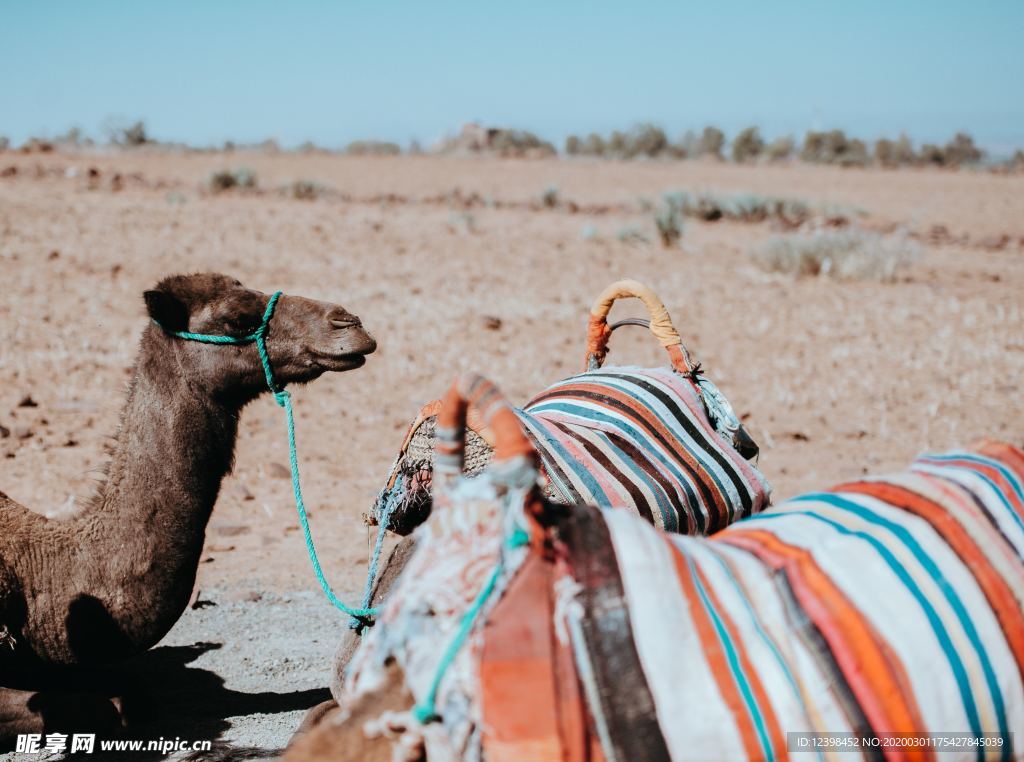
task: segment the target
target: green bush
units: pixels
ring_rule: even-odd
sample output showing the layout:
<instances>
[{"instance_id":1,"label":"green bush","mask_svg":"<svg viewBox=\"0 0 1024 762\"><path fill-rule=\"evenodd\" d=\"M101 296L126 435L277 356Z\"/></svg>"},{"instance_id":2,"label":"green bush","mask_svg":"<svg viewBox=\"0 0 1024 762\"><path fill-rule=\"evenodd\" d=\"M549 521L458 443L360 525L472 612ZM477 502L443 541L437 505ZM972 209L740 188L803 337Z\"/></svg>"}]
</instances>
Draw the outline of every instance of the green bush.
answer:
<instances>
[{"instance_id":1,"label":"green bush","mask_svg":"<svg viewBox=\"0 0 1024 762\"><path fill-rule=\"evenodd\" d=\"M0 152L8 150L10 144L10 140L5 136L0 136Z\"/></svg>"},{"instance_id":2,"label":"green bush","mask_svg":"<svg viewBox=\"0 0 1024 762\"><path fill-rule=\"evenodd\" d=\"M566 138L565 145L565 153L568 155L577 155L582 153L582 142L578 136L574 135L570 135Z\"/></svg>"},{"instance_id":3,"label":"green bush","mask_svg":"<svg viewBox=\"0 0 1024 762\"><path fill-rule=\"evenodd\" d=\"M764 142L757 127L753 126L743 130L734 138L732 146L732 155L735 162L742 163L756 160L761 154L764 149Z\"/></svg>"}]
</instances>

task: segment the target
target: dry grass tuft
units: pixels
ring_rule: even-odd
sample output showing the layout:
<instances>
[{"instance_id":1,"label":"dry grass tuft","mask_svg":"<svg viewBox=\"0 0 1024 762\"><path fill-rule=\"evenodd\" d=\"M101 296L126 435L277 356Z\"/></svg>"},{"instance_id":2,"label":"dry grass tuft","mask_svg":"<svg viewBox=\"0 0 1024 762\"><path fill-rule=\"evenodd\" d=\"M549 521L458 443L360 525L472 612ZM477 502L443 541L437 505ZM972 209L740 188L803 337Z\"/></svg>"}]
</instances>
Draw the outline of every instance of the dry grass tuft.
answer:
<instances>
[{"instance_id":1,"label":"dry grass tuft","mask_svg":"<svg viewBox=\"0 0 1024 762\"><path fill-rule=\"evenodd\" d=\"M241 168L234 170L223 170L212 172L207 181L207 186L211 192L216 193L230 190L235 188L252 189L257 188L257 180L255 172L247 168Z\"/></svg>"},{"instance_id":2,"label":"dry grass tuft","mask_svg":"<svg viewBox=\"0 0 1024 762\"><path fill-rule=\"evenodd\" d=\"M754 261L766 270L802 276L827 276L841 280L874 280L886 282L895 280L897 274L920 255L921 247L903 236L885 236L861 230L852 229L839 231L820 230L808 235L794 235L774 237L750 253Z\"/></svg>"}]
</instances>

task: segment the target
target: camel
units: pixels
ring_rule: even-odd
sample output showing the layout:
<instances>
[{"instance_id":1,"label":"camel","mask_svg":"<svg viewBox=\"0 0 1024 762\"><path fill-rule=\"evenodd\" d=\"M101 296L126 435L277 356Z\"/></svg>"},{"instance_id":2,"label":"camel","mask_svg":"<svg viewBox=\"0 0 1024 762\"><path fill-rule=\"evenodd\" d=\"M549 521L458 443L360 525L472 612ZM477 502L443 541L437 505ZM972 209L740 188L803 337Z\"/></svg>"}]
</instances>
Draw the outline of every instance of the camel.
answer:
<instances>
[{"instance_id":1,"label":"camel","mask_svg":"<svg viewBox=\"0 0 1024 762\"><path fill-rule=\"evenodd\" d=\"M705 538L664 533L627 511L551 504L537 491L538 462L509 407L484 379L464 377L456 381L439 416L433 513L416 533L420 542L381 613L381 625L365 636L350 666L341 703L287 751L286 762L369 759L771 759L831 741L862 759L904 754L926 757L942 742L951 759L1020 758L1020 741L1014 733L1024 722L1024 450L989 439L962 450L920 456L906 469L799 496ZM481 404L496 437L494 464L477 479L458 478L466 404Z\"/></svg>"},{"instance_id":2,"label":"camel","mask_svg":"<svg viewBox=\"0 0 1024 762\"><path fill-rule=\"evenodd\" d=\"M70 727L119 720L120 706L105 698L70 692L41 692L33 686L47 677L114 663L155 646L181 616L192 594L207 525L222 481L232 468L240 412L269 387L255 346L199 343L172 334L190 332L242 338L252 334L270 314L265 346L277 386L308 383L326 372L343 372L361 367L377 345L357 317L338 305L285 294L268 310L269 297L219 273L170 276L143 294L151 322L144 330L105 479L83 510L67 520L49 520L0 493L0 741L17 734L62 731Z\"/></svg>"}]
</instances>

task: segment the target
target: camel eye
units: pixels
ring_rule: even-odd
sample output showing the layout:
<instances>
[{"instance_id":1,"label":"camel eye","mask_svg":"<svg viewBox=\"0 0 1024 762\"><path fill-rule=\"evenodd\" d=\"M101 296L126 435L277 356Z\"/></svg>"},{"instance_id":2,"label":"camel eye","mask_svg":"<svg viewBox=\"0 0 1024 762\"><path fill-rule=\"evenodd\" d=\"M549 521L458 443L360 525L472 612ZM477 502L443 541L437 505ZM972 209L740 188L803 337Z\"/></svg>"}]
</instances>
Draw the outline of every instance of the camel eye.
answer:
<instances>
[{"instance_id":1,"label":"camel eye","mask_svg":"<svg viewBox=\"0 0 1024 762\"><path fill-rule=\"evenodd\" d=\"M227 317L226 322L227 332L232 335L248 335L256 331L259 327L261 320L259 316L246 315Z\"/></svg>"}]
</instances>

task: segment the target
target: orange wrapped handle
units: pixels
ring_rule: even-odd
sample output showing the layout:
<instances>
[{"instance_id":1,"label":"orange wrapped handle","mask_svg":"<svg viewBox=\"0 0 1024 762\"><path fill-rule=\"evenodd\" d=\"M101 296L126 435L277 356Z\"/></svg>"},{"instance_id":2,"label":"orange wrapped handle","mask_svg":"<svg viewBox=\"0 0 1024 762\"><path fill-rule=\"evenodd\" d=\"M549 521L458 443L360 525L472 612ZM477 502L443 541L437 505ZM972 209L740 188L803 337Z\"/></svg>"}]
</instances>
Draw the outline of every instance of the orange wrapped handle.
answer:
<instances>
[{"instance_id":1,"label":"orange wrapped handle","mask_svg":"<svg viewBox=\"0 0 1024 762\"><path fill-rule=\"evenodd\" d=\"M470 411L475 410L483 427L494 437L494 462L499 463L523 455L537 458L535 449L523 431L521 424L512 407L493 383L479 374L467 373L456 378L443 399L437 415L434 470L443 476L461 473L464 459L466 422Z\"/></svg>"},{"instance_id":2,"label":"orange wrapped handle","mask_svg":"<svg viewBox=\"0 0 1024 762\"><path fill-rule=\"evenodd\" d=\"M693 373L695 366L677 331L665 306L651 288L637 281L628 279L616 282L607 287L594 302L590 312L587 343L586 370L600 368L608 354L608 343L614 327L607 324L607 317L615 301L624 298L638 298L645 304L650 317L649 328L654 336L668 351L673 367L683 373Z\"/></svg>"}]
</instances>

